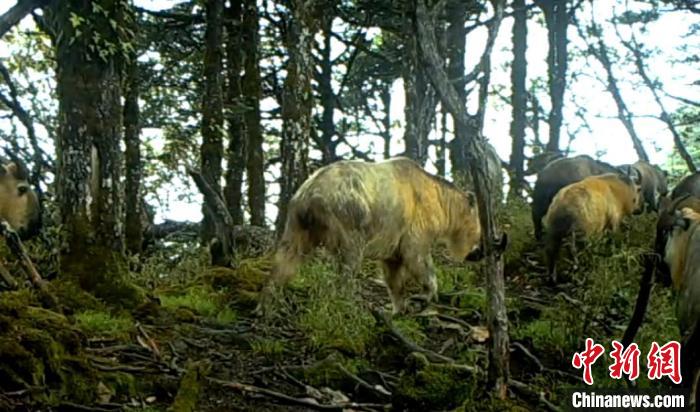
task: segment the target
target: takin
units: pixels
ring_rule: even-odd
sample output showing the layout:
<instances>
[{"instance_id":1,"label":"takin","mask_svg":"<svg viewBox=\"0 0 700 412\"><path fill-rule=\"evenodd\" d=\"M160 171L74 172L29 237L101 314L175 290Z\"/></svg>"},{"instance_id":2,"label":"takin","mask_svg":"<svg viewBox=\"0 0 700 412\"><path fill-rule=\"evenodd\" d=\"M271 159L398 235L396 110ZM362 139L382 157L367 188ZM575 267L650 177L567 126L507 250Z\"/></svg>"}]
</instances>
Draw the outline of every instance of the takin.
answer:
<instances>
[{"instance_id":1,"label":"takin","mask_svg":"<svg viewBox=\"0 0 700 412\"><path fill-rule=\"evenodd\" d=\"M24 241L38 234L41 227L41 208L37 194L33 191L28 181L28 172L26 166L19 160L10 161L0 157L0 220L6 221L12 229L14 229Z\"/></svg>"},{"instance_id":2,"label":"takin","mask_svg":"<svg viewBox=\"0 0 700 412\"><path fill-rule=\"evenodd\" d=\"M652 211L658 211L658 203L661 198L666 196L668 192L667 177L668 173L657 166L641 160L633 164L620 166L619 168L631 176L635 172L639 178L646 209Z\"/></svg>"},{"instance_id":3,"label":"takin","mask_svg":"<svg viewBox=\"0 0 700 412\"><path fill-rule=\"evenodd\" d=\"M674 212L676 218L665 247L664 260L670 269L673 288L677 296L676 311L681 338L682 375L685 381L693 383L697 392L697 375L700 371L700 243L700 213L692 208L686 207Z\"/></svg>"},{"instance_id":4,"label":"takin","mask_svg":"<svg viewBox=\"0 0 700 412\"><path fill-rule=\"evenodd\" d=\"M684 208L689 208L700 213L700 198L699 198L686 193L676 198L664 197L660 199L658 217L656 226L655 243L655 253L659 256L664 257L667 242L677 220L679 211ZM657 266L656 279L662 284L667 287L671 285L671 281L670 270L664 260L660 259Z\"/></svg>"},{"instance_id":5,"label":"takin","mask_svg":"<svg viewBox=\"0 0 700 412\"><path fill-rule=\"evenodd\" d=\"M422 286L425 299L429 301L437 297L438 284L431 255L431 246L436 242L445 243L451 258L458 261L480 259L480 245L481 228L474 194L460 190L450 182L426 172L415 161L401 157L376 163L357 161L339 161L318 170L302 184L289 203L286 225L275 254L272 275L264 290L258 312L264 309L273 287L285 283L294 276L306 256L317 247L322 246L336 256L344 272L349 275L356 273L364 257L380 260L383 264L385 281L395 314L406 311L406 280L415 279Z\"/></svg>"},{"instance_id":6,"label":"takin","mask_svg":"<svg viewBox=\"0 0 700 412\"><path fill-rule=\"evenodd\" d=\"M689 195L694 196L700 198L700 172L696 172L683 178L673 190L671 193L671 199L676 199L684 195Z\"/></svg>"},{"instance_id":7,"label":"takin","mask_svg":"<svg viewBox=\"0 0 700 412\"><path fill-rule=\"evenodd\" d=\"M610 173L601 175L588 177L576 183L567 186L559 191L552 201L544 221L547 232L546 249L546 257L549 275L556 283L556 263L563 240L569 235L581 234L585 236L601 233L607 230L617 231L623 218L633 213L641 211L643 205L640 187L637 180L632 177L616 173Z\"/></svg>"},{"instance_id":8,"label":"takin","mask_svg":"<svg viewBox=\"0 0 700 412\"><path fill-rule=\"evenodd\" d=\"M590 176L599 175L606 173L615 173L619 170L611 165L594 159L586 155L581 155L569 158L560 158L552 161L538 173L532 197L532 218L534 227L535 237L538 241L542 239L543 231L542 220L549 208L552 201L559 190L566 186L580 181Z\"/></svg>"}]
</instances>

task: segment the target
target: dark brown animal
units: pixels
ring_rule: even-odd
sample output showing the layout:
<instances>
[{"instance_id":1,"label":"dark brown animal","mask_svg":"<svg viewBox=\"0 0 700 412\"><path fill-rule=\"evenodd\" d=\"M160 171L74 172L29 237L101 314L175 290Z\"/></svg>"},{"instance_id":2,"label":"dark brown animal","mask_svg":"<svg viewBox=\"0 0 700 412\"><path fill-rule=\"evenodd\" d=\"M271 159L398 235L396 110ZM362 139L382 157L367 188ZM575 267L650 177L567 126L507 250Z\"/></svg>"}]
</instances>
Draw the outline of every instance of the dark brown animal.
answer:
<instances>
[{"instance_id":1,"label":"dark brown animal","mask_svg":"<svg viewBox=\"0 0 700 412\"><path fill-rule=\"evenodd\" d=\"M684 195L689 195L700 198L700 172L696 172L683 178L674 188L671 193L671 199L676 199Z\"/></svg>"},{"instance_id":2,"label":"dark brown animal","mask_svg":"<svg viewBox=\"0 0 700 412\"><path fill-rule=\"evenodd\" d=\"M274 258L274 267L270 282L265 290L258 310L263 310L271 290L276 284L283 284L295 275L304 258L316 247L322 246L337 256L348 274L356 272L364 257L377 259L383 262L386 283L395 313L404 311L406 295L405 281L411 278L417 279L422 286L427 300L435 298L438 286L431 255L431 246L436 242L444 242L453 259L462 261L478 249L481 231L474 194L460 190L448 181L428 173L412 160L401 157L377 163L354 161L340 161L319 169L300 187L289 203L286 225Z\"/></svg>"},{"instance_id":3,"label":"dark brown animal","mask_svg":"<svg viewBox=\"0 0 700 412\"><path fill-rule=\"evenodd\" d=\"M669 236L677 220L677 216L680 210L684 208L690 208L700 213L700 198L695 197L688 194L684 194L674 199L668 197L664 197L660 200L655 239L655 251L659 256L663 257ZM670 269L662 258L658 263L656 274L656 280L667 287L671 285Z\"/></svg>"},{"instance_id":4,"label":"dark brown animal","mask_svg":"<svg viewBox=\"0 0 700 412\"><path fill-rule=\"evenodd\" d=\"M31 238L39 232L41 225L41 210L39 200L37 195L32 189L28 181L28 173L25 165L19 160L10 161L0 158L0 220L6 221L19 235L23 239Z\"/></svg>"},{"instance_id":5,"label":"dark brown animal","mask_svg":"<svg viewBox=\"0 0 700 412\"><path fill-rule=\"evenodd\" d=\"M608 164L594 159L586 155L581 155L570 158L562 158L554 160L538 173L532 197L532 217L536 239L541 240L543 232L542 229L542 219L546 214L554 197L563 187L582 180L587 177L607 173L616 173L619 171L613 166Z\"/></svg>"},{"instance_id":6,"label":"dark brown animal","mask_svg":"<svg viewBox=\"0 0 700 412\"><path fill-rule=\"evenodd\" d=\"M641 187L631 177L617 173L610 173L597 176L591 176L561 189L554 198L544 221L547 231L546 254L549 273L553 281L556 281L556 263L562 243L568 235L576 233L586 237L603 232L607 230L617 231L623 218L642 209Z\"/></svg>"},{"instance_id":7,"label":"dark brown animal","mask_svg":"<svg viewBox=\"0 0 700 412\"><path fill-rule=\"evenodd\" d=\"M668 192L667 177L667 173L657 166L644 161L639 161L633 164L620 166L619 168L629 174L636 173L639 177L646 208L648 211L657 211L660 198L666 196Z\"/></svg>"},{"instance_id":8,"label":"dark brown animal","mask_svg":"<svg viewBox=\"0 0 700 412\"><path fill-rule=\"evenodd\" d=\"M700 213L688 206L674 212L676 219L669 234L665 247L664 260L670 269L673 288L677 295L676 311L681 339L682 376L686 384L693 381L700 364Z\"/></svg>"}]
</instances>

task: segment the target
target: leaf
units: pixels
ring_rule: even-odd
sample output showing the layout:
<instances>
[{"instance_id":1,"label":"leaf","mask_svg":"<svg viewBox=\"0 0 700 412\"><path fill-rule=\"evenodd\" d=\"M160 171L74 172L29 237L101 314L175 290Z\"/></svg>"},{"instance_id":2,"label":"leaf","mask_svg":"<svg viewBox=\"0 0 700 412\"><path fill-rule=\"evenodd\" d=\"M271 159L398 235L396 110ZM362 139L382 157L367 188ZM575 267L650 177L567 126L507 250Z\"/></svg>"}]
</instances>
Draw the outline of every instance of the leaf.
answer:
<instances>
[{"instance_id":1,"label":"leaf","mask_svg":"<svg viewBox=\"0 0 700 412\"><path fill-rule=\"evenodd\" d=\"M69 19L71 24L73 28L77 28L78 27L84 22L84 18L72 12L71 11Z\"/></svg>"}]
</instances>

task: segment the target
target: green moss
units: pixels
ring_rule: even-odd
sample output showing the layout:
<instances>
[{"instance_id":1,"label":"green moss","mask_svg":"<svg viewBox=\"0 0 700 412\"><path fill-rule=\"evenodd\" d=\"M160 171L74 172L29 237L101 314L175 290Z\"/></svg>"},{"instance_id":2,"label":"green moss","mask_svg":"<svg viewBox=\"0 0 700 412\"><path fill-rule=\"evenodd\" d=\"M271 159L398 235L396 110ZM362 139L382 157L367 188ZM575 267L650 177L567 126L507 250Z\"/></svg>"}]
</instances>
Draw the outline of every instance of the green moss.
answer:
<instances>
[{"instance_id":1,"label":"green moss","mask_svg":"<svg viewBox=\"0 0 700 412\"><path fill-rule=\"evenodd\" d=\"M277 339L273 339L261 337L256 339L251 342L251 348L255 354L268 358L281 359L285 351L285 346L283 342Z\"/></svg>"},{"instance_id":2,"label":"green moss","mask_svg":"<svg viewBox=\"0 0 700 412\"><path fill-rule=\"evenodd\" d=\"M202 387L202 383L209 371L209 366L204 363L198 362L190 362L187 367L187 371L181 380L179 389L174 401L171 406L167 409L170 412L193 412L197 410L196 408Z\"/></svg>"},{"instance_id":3,"label":"green moss","mask_svg":"<svg viewBox=\"0 0 700 412\"><path fill-rule=\"evenodd\" d=\"M427 337L425 333L424 333L420 324L416 319L412 318L397 318L392 321L393 325L401 332L403 336L419 345L423 344L427 341Z\"/></svg>"},{"instance_id":4,"label":"green moss","mask_svg":"<svg viewBox=\"0 0 700 412\"><path fill-rule=\"evenodd\" d=\"M76 325L84 332L91 335L113 337L126 336L133 328L133 320L128 316L124 314L118 315L114 315L107 312L95 311L86 311L75 314Z\"/></svg>"},{"instance_id":5,"label":"green moss","mask_svg":"<svg viewBox=\"0 0 700 412\"><path fill-rule=\"evenodd\" d=\"M339 368L339 364L348 371L356 375L368 368L367 361L363 359L349 358L337 352L333 352L325 358L304 369L303 374L304 381L308 382L314 386L340 387L347 383L353 385L357 383L353 381L348 381L348 376Z\"/></svg>"},{"instance_id":6,"label":"green moss","mask_svg":"<svg viewBox=\"0 0 700 412\"><path fill-rule=\"evenodd\" d=\"M447 366L428 363L422 355L412 354L417 367L415 370L405 370L400 378L394 393L393 405L399 409L406 408L413 410L438 410L454 408L460 405L467 399L474 398L482 390L476 384L476 378L469 372Z\"/></svg>"},{"instance_id":7,"label":"green moss","mask_svg":"<svg viewBox=\"0 0 700 412\"><path fill-rule=\"evenodd\" d=\"M110 249L94 245L84 245L80 249L61 256L60 265L62 275L75 282L83 289L108 303L128 308L136 307L145 300L145 291L131 282L126 257Z\"/></svg>"},{"instance_id":8,"label":"green moss","mask_svg":"<svg viewBox=\"0 0 700 412\"><path fill-rule=\"evenodd\" d=\"M226 325L230 325L236 322L238 318L237 312L230 308L224 308L216 314L215 321L217 324L225 326Z\"/></svg>"},{"instance_id":9,"label":"green moss","mask_svg":"<svg viewBox=\"0 0 700 412\"><path fill-rule=\"evenodd\" d=\"M164 295L160 296L162 307L174 309L181 308L186 308L191 310L202 316L211 317L216 316L219 311L219 304L213 293L201 287L193 287L186 289L184 293L176 295Z\"/></svg>"}]
</instances>

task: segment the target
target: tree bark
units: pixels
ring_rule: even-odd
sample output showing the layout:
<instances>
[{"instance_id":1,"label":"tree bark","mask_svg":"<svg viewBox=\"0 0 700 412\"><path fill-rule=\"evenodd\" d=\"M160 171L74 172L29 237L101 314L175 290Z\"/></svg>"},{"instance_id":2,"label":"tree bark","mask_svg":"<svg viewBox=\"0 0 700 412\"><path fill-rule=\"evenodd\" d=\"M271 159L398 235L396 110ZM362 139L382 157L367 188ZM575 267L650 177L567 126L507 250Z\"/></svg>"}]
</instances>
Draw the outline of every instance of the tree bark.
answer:
<instances>
[{"instance_id":1,"label":"tree bark","mask_svg":"<svg viewBox=\"0 0 700 412\"><path fill-rule=\"evenodd\" d=\"M121 52L123 43L131 40L127 31L114 31L111 23L116 21L117 27L126 27L132 17L126 3L106 0L80 1L64 0L56 3L47 11L47 15L63 35L55 39L57 86L60 125L56 139L57 163L56 188L65 247L61 252L59 263L62 277L75 281L83 288L108 302L131 306L142 302L143 293L126 280L127 269L124 252L121 176L122 107L121 103L123 56L120 52L109 53L109 45ZM105 12L94 12L96 7Z\"/></svg>"},{"instance_id":2,"label":"tree bark","mask_svg":"<svg viewBox=\"0 0 700 412\"><path fill-rule=\"evenodd\" d=\"M466 100L465 58L466 46L466 31L465 24L467 17L467 2L456 0L448 3L448 11L447 48L448 63L447 68L447 76L454 85L458 99L465 104ZM469 126L461 123L453 118L454 139L449 143L451 167L454 180L461 184L465 182L468 167L464 149L469 135Z\"/></svg>"},{"instance_id":3,"label":"tree bark","mask_svg":"<svg viewBox=\"0 0 700 412\"><path fill-rule=\"evenodd\" d=\"M221 187L223 148L223 110L222 73L222 54L223 12L224 0L207 0L205 8L206 20L204 62L204 94L202 102L202 118L201 127L202 143L200 148L201 170L203 176L217 193L221 193ZM206 200L203 206L202 242L207 243L215 236L215 228L212 221L211 210L212 205L207 205Z\"/></svg>"},{"instance_id":4,"label":"tree bark","mask_svg":"<svg viewBox=\"0 0 700 412\"><path fill-rule=\"evenodd\" d=\"M566 87L566 80L568 57L568 44L567 33L568 23L567 0L535 0L535 2L543 11L548 32L548 43L549 47L547 60L548 68L548 77L551 105L548 122L549 126L549 139L547 143L546 150L550 152L559 152L560 134L563 117L564 94Z\"/></svg>"},{"instance_id":5,"label":"tree bark","mask_svg":"<svg viewBox=\"0 0 700 412\"><path fill-rule=\"evenodd\" d=\"M420 63L418 43L414 31L414 16L411 1L407 1L405 7L403 40L404 48L402 77L404 82L405 102L404 116L405 120L404 138L405 148L405 156L409 157L424 165L428 156L428 137L435 114L435 109L437 102L437 97Z\"/></svg>"},{"instance_id":6,"label":"tree bark","mask_svg":"<svg viewBox=\"0 0 700 412\"><path fill-rule=\"evenodd\" d=\"M142 163L140 145L140 117L138 100L139 96L139 85L140 79L138 73L139 68L136 55L132 54L126 68L126 75L124 105L123 111L124 115L125 169L125 241L127 250L135 255L141 252L144 230L141 212L141 193Z\"/></svg>"},{"instance_id":7,"label":"tree bark","mask_svg":"<svg viewBox=\"0 0 700 412\"><path fill-rule=\"evenodd\" d=\"M260 111L260 103L262 91L259 62L259 24L257 4L255 0L243 0L244 9L242 41L245 55L244 74L242 81L242 91L246 105L246 111L244 115L244 120L246 131L246 168L248 188L248 204L250 215L250 224L258 226L265 226L266 219L265 208L266 200L265 193L263 138Z\"/></svg>"},{"instance_id":8,"label":"tree bark","mask_svg":"<svg viewBox=\"0 0 700 412\"><path fill-rule=\"evenodd\" d=\"M630 137L634 148L640 160L649 162L649 158L643 146L632 121L632 115L625 102L619 89L617 81L612 69L612 65L607 47L603 40L603 34L600 26L593 22L588 31L594 33L595 41L596 45L588 44L588 51L600 62L604 69L607 77L607 89L615 101L618 113L618 119L622 122ZM584 36L579 27L579 36ZM586 37L581 38L586 39Z\"/></svg>"},{"instance_id":9,"label":"tree bark","mask_svg":"<svg viewBox=\"0 0 700 412\"><path fill-rule=\"evenodd\" d=\"M391 95L391 83L383 84L383 88L380 92L380 96L384 113L382 120L383 131L381 131L383 142L383 158L388 160L391 156L391 144L392 140L391 129L391 104L392 100Z\"/></svg>"},{"instance_id":10,"label":"tree bark","mask_svg":"<svg viewBox=\"0 0 700 412\"><path fill-rule=\"evenodd\" d=\"M287 204L300 184L305 180L308 174L308 143L311 139L312 129L312 112L313 98L311 86L314 70L314 65L311 53L315 31L316 18L313 14L315 6L313 1L301 0L292 0L292 14L288 30L286 45L290 55L287 65L287 74L284 84L282 107L282 118L283 122L281 146L282 163L276 229L278 236L283 231L287 215Z\"/></svg>"},{"instance_id":11,"label":"tree bark","mask_svg":"<svg viewBox=\"0 0 700 412\"><path fill-rule=\"evenodd\" d=\"M322 153L322 164L328 164L337 160L336 148L333 139L336 134L336 129L334 121L334 113L336 105L336 97L333 91L332 84L333 64L331 58L331 40L333 16L328 9L322 19L323 46L320 51L321 56L320 67L317 78L322 109L320 122L319 126L321 134L320 139L320 149Z\"/></svg>"},{"instance_id":12,"label":"tree bark","mask_svg":"<svg viewBox=\"0 0 700 412\"><path fill-rule=\"evenodd\" d=\"M527 43L527 12L524 0L514 0L513 5L514 20L512 33L513 55L513 61L511 69L511 75L512 93L511 97L512 113L512 120L510 130L512 142L509 164L511 170L510 189L510 197L522 197L522 191L526 184L524 164L525 154L525 132L527 120L527 92L526 85L527 63L526 57Z\"/></svg>"},{"instance_id":13,"label":"tree bark","mask_svg":"<svg viewBox=\"0 0 700 412\"><path fill-rule=\"evenodd\" d=\"M224 199L234 223L238 225L243 224L244 220L242 186L246 164L246 137L243 125L241 71L243 60L241 36L242 12L241 0L232 0L226 11L227 20L226 25L226 89L225 114L227 121L227 128L228 146L226 151L227 167L225 177Z\"/></svg>"},{"instance_id":14,"label":"tree bark","mask_svg":"<svg viewBox=\"0 0 700 412\"><path fill-rule=\"evenodd\" d=\"M491 202L489 198L486 154L486 141L480 133L469 137L466 145L470 157L469 161L470 169L474 178L480 221L482 228L482 244L486 257L487 284L489 299L487 311L487 319L491 340L489 355L489 379L501 399L505 399L507 392L507 384L509 372L509 354L508 323L505 305L505 289L503 275L503 256L498 255L493 241L496 237L497 229L493 214L490 209ZM423 59L432 82L446 108L457 121L468 127L470 123L483 121L483 117L468 115L465 105L460 99L442 66L437 49L434 33L434 24L430 21L427 9L422 0L418 0L416 10L417 31ZM489 38L495 39L503 14L504 0L496 0L492 2L496 15L489 25ZM481 66L486 72L490 65L490 54L491 48L487 47L481 59ZM480 97L479 107L486 105L484 92ZM482 123L472 127L480 129L484 127Z\"/></svg>"}]
</instances>

